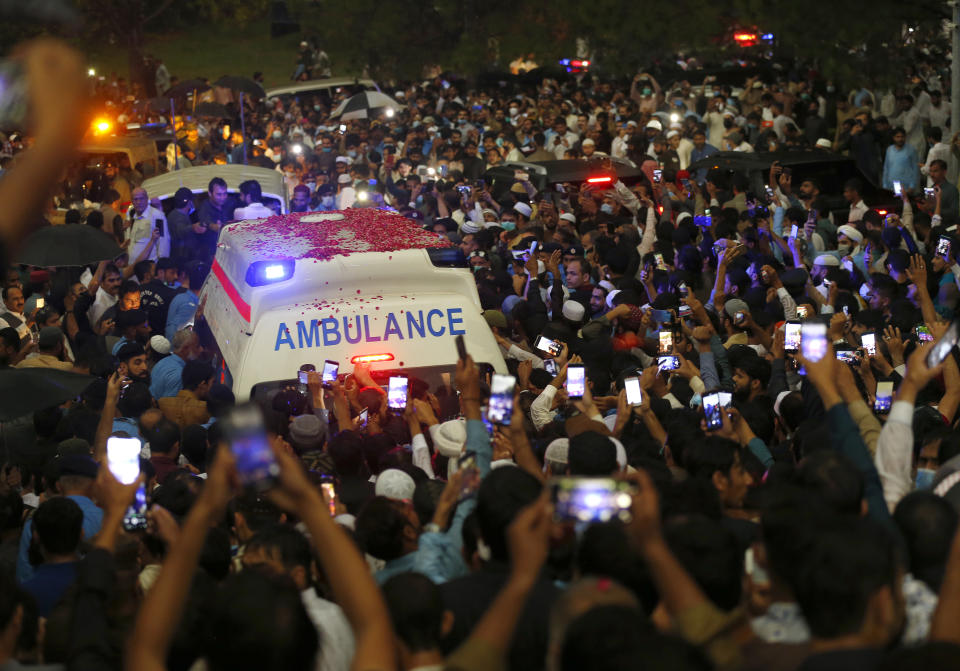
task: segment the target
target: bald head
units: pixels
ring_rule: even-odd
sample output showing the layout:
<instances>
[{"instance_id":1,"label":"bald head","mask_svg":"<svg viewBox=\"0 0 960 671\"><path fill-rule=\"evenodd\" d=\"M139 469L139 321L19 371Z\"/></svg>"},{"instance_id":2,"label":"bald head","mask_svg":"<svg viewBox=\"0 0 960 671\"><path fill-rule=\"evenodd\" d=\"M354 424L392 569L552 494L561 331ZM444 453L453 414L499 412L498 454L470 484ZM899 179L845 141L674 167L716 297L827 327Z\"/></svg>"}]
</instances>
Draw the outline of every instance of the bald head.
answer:
<instances>
[{"instance_id":1,"label":"bald head","mask_svg":"<svg viewBox=\"0 0 960 671\"><path fill-rule=\"evenodd\" d=\"M149 203L147 192L142 188L138 187L133 190L131 199L137 213L140 214L148 207Z\"/></svg>"}]
</instances>

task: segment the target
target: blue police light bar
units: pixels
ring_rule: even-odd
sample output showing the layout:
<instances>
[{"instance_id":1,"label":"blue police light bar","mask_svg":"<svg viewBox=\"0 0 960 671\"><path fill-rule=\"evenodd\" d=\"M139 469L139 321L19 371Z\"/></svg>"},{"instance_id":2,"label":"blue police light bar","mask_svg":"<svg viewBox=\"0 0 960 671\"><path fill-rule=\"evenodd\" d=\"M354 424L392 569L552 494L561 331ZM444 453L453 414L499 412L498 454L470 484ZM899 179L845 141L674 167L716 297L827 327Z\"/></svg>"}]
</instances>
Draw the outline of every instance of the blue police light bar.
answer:
<instances>
[{"instance_id":1,"label":"blue police light bar","mask_svg":"<svg viewBox=\"0 0 960 671\"><path fill-rule=\"evenodd\" d=\"M293 259L275 259L277 260L258 261L251 264L248 268L245 279L246 283L250 286L255 287L280 282L291 278L294 272L295 262Z\"/></svg>"}]
</instances>

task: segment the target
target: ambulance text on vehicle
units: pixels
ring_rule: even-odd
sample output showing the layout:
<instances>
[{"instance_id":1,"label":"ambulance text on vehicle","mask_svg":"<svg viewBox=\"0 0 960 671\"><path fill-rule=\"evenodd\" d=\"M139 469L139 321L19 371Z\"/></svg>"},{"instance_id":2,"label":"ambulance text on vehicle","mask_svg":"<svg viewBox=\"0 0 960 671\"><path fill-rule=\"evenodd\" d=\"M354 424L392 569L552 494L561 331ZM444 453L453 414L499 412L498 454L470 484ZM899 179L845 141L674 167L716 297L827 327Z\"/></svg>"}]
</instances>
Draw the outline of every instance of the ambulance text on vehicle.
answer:
<instances>
[{"instance_id":1,"label":"ambulance text on vehicle","mask_svg":"<svg viewBox=\"0 0 960 671\"><path fill-rule=\"evenodd\" d=\"M444 373L453 374L457 359L455 336L463 335L469 352L476 362L489 364L498 372L507 372L502 355L482 315L475 284L458 249L398 214L374 209L353 209L339 212L293 214L230 224L222 230L212 270L201 292L201 304L225 363L224 378L229 379L239 400L255 396L291 382L302 364L312 364L320 371L325 360L339 361L341 373L349 373L357 363L369 363L374 379L384 384L390 375L417 376L435 388Z\"/></svg>"}]
</instances>

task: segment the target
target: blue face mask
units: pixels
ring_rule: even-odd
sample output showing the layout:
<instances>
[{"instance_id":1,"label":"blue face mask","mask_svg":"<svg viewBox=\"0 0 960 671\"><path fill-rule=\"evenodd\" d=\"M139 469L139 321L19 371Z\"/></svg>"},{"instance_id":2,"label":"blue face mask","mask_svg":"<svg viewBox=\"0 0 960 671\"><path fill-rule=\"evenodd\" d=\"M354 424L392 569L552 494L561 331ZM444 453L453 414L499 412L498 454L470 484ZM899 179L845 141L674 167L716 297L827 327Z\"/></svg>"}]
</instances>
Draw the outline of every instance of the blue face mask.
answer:
<instances>
[{"instance_id":1,"label":"blue face mask","mask_svg":"<svg viewBox=\"0 0 960 671\"><path fill-rule=\"evenodd\" d=\"M328 153L332 151L332 147L327 146L323 146L322 148L321 146L321 151L325 153Z\"/></svg>"},{"instance_id":2,"label":"blue face mask","mask_svg":"<svg viewBox=\"0 0 960 671\"><path fill-rule=\"evenodd\" d=\"M353 150L348 150L347 155L351 158L356 158L357 156L357 151Z\"/></svg>"},{"instance_id":3,"label":"blue face mask","mask_svg":"<svg viewBox=\"0 0 960 671\"><path fill-rule=\"evenodd\" d=\"M318 112L322 109L321 105L314 105L314 110Z\"/></svg>"},{"instance_id":4,"label":"blue face mask","mask_svg":"<svg viewBox=\"0 0 960 671\"><path fill-rule=\"evenodd\" d=\"M516 225L515 221L506 221L500 221L500 227L507 231L511 231L515 229Z\"/></svg>"},{"instance_id":5,"label":"blue face mask","mask_svg":"<svg viewBox=\"0 0 960 671\"><path fill-rule=\"evenodd\" d=\"M605 203L600 207L601 212L605 213L609 215L613 215L613 206L607 203Z\"/></svg>"},{"instance_id":6,"label":"blue face mask","mask_svg":"<svg viewBox=\"0 0 960 671\"><path fill-rule=\"evenodd\" d=\"M918 469L917 472L915 482L915 486L917 490L928 490L932 489L933 482L936 471L932 469Z\"/></svg>"},{"instance_id":7,"label":"blue face mask","mask_svg":"<svg viewBox=\"0 0 960 671\"><path fill-rule=\"evenodd\" d=\"M415 202L418 207L423 205L423 201L424 199L422 195L418 195Z\"/></svg>"},{"instance_id":8,"label":"blue face mask","mask_svg":"<svg viewBox=\"0 0 960 671\"><path fill-rule=\"evenodd\" d=\"M324 196L321 200L322 203L324 207L332 207L334 203L334 198L329 196Z\"/></svg>"}]
</instances>

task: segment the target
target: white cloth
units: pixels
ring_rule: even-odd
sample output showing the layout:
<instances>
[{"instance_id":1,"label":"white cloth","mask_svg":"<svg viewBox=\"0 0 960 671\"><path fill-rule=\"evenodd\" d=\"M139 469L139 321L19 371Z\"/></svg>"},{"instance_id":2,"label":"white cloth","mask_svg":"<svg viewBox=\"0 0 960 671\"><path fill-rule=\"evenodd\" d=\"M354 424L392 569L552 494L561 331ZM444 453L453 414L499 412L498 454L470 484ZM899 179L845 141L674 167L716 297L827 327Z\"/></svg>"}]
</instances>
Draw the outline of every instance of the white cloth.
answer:
<instances>
[{"instance_id":1,"label":"white cloth","mask_svg":"<svg viewBox=\"0 0 960 671\"><path fill-rule=\"evenodd\" d=\"M336 201L337 209L342 210L347 209L353 205L357 198L355 188L347 186L336 195Z\"/></svg>"},{"instance_id":2,"label":"white cloth","mask_svg":"<svg viewBox=\"0 0 960 671\"><path fill-rule=\"evenodd\" d=\"M90 322L91 326L95 326L106 311L111 307L116 304L118 300L118 296L113 296L108 293L101 287L99 287L96 294L94 302L88 310L87 316Z\"/></svg>"},{"instance_id":3,"label":"white cloth","mask_svg":"<svg viewBox=\"0 0 960 671\"><path fill-rule=\"evenodd\" d=\"M349 671L355 651L355 641L351 627L342 610L339 606L318 596L312 588L301 592L302 603L308 615L318 631L321 642L315 668L319 671Z\"/></svg>"},{"instance_id":4,"label":"white cloth","mask_svg":"<svg viewBox=\"0 0 960 671\"><path fill-rule=\"evenodd\" d=\"M898 401L893 403L889 416L880 433L877 443L877 450L874 460L883 489L884 498L891 513L902 498L911 491L913 484L912 480L913 434L912 425L914 404L903 401Z\"/></svg>"},{"instance_id":5,"label":"white cloth","mask_svg":"<svg viewBox=\"0 0 960 671\"><path fill-rule=\"evenodd\" d=\"M238 221L245 220L250 220L267 218L275 215L275 212L268 207L259 202L255 202L242 208L237 209L234 213L234 219Z\"/></svg>"},{"instance_id":6,"label":"white cloth","mask_svg":"<svg viewBox=\"0 0 960 671\"><path fill-rule=\"evenodd\" d=\"M128 249L128 255L131 265L136 260L144 249L149 243L157 220L163 220L163 234L146 258L155 261L161 258L170 256L170 233L167 221L163 212L149 205L143 213L135 217L132 225L126 232L126 239L130 241Z\"/></svg>"},{"instance_id":7,"label":"white cloth","mask_svg":"<svg viewBox=\"0 0 960 671\"><path fill-rule=\"evenodd\" d=\"M4 316L0 316L0 328L12 327L16 329L21 341L30 335L30 330L26 322L24 315L19 313L13 313L12 311L6 310ZM8 321L5 317L6 315L10 315L14 316L20 320L20 324L15 326L13 320Z\"/></svg>"},{"instance_id":8,"label":"white cloth","mask_svg":"<svg viewBox=\"0 0 960 671\"><path fill-rule=\"evenodd\" d=\"M848 218L848 222L854 222L861 221L864 215L869 209L862 199L850 208Z\"/></svg>"}]
</instances>

